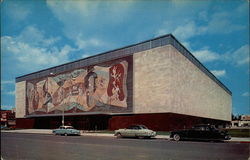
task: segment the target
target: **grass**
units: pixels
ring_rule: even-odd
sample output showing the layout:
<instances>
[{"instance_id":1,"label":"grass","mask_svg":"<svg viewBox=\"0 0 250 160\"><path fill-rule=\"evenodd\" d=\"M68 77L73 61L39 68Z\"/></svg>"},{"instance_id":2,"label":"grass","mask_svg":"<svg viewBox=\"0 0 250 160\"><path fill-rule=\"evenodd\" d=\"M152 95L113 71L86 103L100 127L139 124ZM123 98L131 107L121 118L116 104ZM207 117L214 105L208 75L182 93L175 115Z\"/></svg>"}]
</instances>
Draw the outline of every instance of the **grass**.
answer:
<instances>
[{"instance_id":1,"label":"grass","mask_svg":"<svg viewBox=\"0 0 250 160\"><path fill-rule=\"evenodd\" d=\"M225 129L229 132L227 133L233 137L250 137L250 128L247 128L243 129Z\"/></svg>"}]
</instances>

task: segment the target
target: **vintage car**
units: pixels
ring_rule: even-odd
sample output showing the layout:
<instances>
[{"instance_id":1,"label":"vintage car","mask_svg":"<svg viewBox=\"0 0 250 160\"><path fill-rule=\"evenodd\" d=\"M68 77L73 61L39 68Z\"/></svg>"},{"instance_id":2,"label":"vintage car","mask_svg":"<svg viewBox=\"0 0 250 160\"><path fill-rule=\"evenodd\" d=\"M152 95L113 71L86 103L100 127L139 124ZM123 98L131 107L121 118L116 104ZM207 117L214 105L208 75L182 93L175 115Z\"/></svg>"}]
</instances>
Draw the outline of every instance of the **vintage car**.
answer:
<instances>
[{"instance_id":1,"label":"vintage car","mask_svg":"<svg viewBox=\"0 0 250 160\"><path fill-rule=\"evenodd\" d=\"M57 129L54 129L52 132L53 134L58 135L66 135L64 136L71 135L80 135L80 131L76 129L75 129L71 126L61 126Z\"/></svg>"},{"instance_id":2,"label":"vintage car","mask_svg":"<svg viewBox=\"0 0 250 160\"><path fill-rule=\"evenodd\" d=\"M170 138L174 138L172 139L176 141L183 140L206 140L211 141L209 140L216 141L227 140L231 139L230 135L227 134L227 131L225 131L217 129L212 125L207 124L203 124L201 125L196 125L194 126L190 129L181 130L173 131L170 134Z\"/></svg>"},{"instance_id":3,"label":"vintage car","mask_svg":"<svg viewBox=\"0 0 250 160\"><path fill-rule=\"evenodd\" d=\"M117 137L128 137L145 138L151 138L156 136L156 132L149 129L147 127L143 125L132 125L124 129L115 130L115 134L113 134Z\"/></svg>"}]
</instances>

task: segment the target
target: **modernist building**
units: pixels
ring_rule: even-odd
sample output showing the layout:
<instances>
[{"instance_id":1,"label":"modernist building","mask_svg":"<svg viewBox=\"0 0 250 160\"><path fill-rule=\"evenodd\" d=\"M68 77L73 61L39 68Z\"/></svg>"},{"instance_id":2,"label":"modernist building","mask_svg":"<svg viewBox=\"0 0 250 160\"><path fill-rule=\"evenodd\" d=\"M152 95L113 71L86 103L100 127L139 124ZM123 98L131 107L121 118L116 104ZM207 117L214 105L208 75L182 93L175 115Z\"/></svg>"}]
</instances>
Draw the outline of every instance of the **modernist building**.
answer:
<instances>
[{"instance_id":1,"label":"modernist building","mask_svg":"<svg viewBox=\"0 0 250 160\"><path fill-rule=\"evenodd\" d=\"M207 69L172 35L168 34L163 36L86 58L26 75L16 78L16 108L17 128L56 128L62 124L62 114L65 118L65 124L70 124L79 129L108 129L112 130L134 124L143 124L154 130L171 130L177 128L189 127L194 124L199 123L225 124L231 121L232 92L224 85Z\"/></svg>"}]
</instances>

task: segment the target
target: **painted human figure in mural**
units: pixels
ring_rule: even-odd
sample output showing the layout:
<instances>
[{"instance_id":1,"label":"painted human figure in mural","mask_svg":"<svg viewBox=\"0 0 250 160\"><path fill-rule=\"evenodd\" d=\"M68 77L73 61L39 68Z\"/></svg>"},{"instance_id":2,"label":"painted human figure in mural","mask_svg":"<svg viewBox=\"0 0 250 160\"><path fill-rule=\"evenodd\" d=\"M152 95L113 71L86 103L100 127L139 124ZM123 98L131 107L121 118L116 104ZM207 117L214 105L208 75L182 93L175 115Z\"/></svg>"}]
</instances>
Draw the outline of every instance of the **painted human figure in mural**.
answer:
<instances>
[{"instance_id":1,"label":"painted human figure in mural","mask_svg":"<svg viewBox=\"0 0 250 160\"><path fill-rule=\"evenodd\" d=\"M87 75L86 75L84 79L86 97L87 104L90 109L94 107L95 106L97 101L95 97L94 98L94 94L97 88L96 89L97 74L90 69L90 70Z\"/></svg>"},{"instance_id":2,"label":"painted human figure in mural","mask_svg":"<svg viewBox=\"0 0 250 160\"><path fill-rule=\"evenodd\" d=\"M28 112L30 113L34 112L38 107L39 103L39 93L38 93L36 85L32 84L33 83L28 83L27 85L27 89L28 107L29 105Z\"/></svg>"},{"instance_id":3,"label":"painted human figure in mural","mask_svg":"<svg viewBox=\"0 0 250 160\"><path fill-rule=\"evenodd\" d=\"M48 77L43 86L43 91L44 95L43 93L44 97L43 108L46 108L46 112L48 113L50 109L51 108L55 105L52 104L52 97L50 93L48 91Z\"/></svg>"}]
</instances>

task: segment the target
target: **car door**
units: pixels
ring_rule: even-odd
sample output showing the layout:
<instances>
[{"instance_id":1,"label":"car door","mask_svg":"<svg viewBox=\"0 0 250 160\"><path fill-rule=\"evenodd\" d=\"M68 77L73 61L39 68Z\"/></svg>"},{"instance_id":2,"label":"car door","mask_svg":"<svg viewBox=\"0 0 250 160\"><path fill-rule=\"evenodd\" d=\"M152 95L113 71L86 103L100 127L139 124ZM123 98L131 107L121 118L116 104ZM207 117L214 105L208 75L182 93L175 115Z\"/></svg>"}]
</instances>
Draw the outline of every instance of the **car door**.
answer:
<instances>
[{"instance_id":1,"label":"car door","mask_svg":"<svg viewBox=\"0 0 250 160\"><path fill-rule=\"evenodd\" d=\"M135 126L134 129L134 131L133 136L138 137L139 136L143 136L143 131L139 126Z\"/></svg>"},{"instance_id":2,"label":"car door","mask_svg":"<svg viewBox=\"0 0 250 160\"><path fill-rule=\"evenodd\" d=\"M205 140L209 140L211 137L211 131L209 127L210 126L202 126L201 129L200 134L200 138L199 139Z\"/></svg>"},{"instance_id":3,"label":"car door","mask_svg":"<svg viewBox=\"0 0 250 160\"><path fill-rule=\"evenodd\" d=\"M135 137L136 136L137 128L138 130L137 126L130 126L129 128L128 126L127 132L126 130L127 136L131 137Z\"/></svg>"},{"instance_id":4,"label":"car door","mask_svg":"<svg viewBox=\"0 0 250 160\"><path fill-rule=\"evenodd\" d=\"M208 138L212 140L222 139L223 138L220 133L219 130L215 129L217 128L211 127L209 133Z\"/></svg>"},{"instance_id":5,"label":"car door","mask_svg":"<svg viewBox=\"0 0 250 160\"><path fill-rule=\"evenodd\" d=\"M199 126L196 126L192 128L193 129L188 130L188 134L187 138L190 139L200 139L201 135L201 130L203 129Z\"/></svg>"},{"instance_id":6,"label":"car door","mask_svg":"<svg viewBox=\"0 0 250 160\"><path fill-rule=\"evenodd\" d=\"M63 134L63 127L59 127L59 129L57 129L57 134Z\"/></svg>"}]
</instances>

